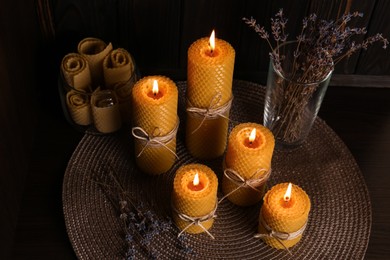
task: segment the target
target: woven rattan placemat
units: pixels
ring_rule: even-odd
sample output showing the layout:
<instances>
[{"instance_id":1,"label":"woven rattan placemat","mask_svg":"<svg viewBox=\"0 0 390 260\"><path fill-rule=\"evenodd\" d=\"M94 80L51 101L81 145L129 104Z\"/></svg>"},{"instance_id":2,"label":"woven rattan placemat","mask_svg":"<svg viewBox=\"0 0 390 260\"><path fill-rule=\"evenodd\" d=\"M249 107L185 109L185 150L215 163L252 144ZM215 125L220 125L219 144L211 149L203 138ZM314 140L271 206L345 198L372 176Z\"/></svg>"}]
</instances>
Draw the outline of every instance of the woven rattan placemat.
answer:
<instances>
[{"instance_id":1,"label":"woven rattan placemat","mask_svg":"<svg viewBox=\"0 0 390 260\"><path fill-rule=\"evenodd\" d=\"M187 242L193 251L190 255L175 246L177 232L171 231L156 238L153 247L160 259L348 259L363 259L368 243L371 224L371 209L368 191L361 173L354 159L345 145L326 123L318 117L307 140L301 147L290 151L275 150L272 164L273 172L268 184L272 186L281 182L292 182L303 188L309 194L312 204L308 225L301 242L291 249L292 256L284 250L274 250L253 236L257 230L257 222L260 205L246 208L237 207L225 200L218 206L217 217L211 232L215 237L215 241L205 234L187 236ZM99 135L92 130L87 132L72 155L65 173L63 184L63 207L67 231L76 254L81 259L124 259L127 247L119 219L119 214L99 184L94 181L94 177L105 178L110 167L114 168L119 180L140 200L144 200L156 206L162 214L170 212L170 198L174 174L178 167L184 164L196 162L204 163L214 169L220 179L222 174L221 159L209 161L200 161L191 157L184 146L184 99L186 82L178 82L180 98L179 103L179 114L182 123L178 133L177 152L179 159L171 170L166 174L156 177L147 176L138 171L134 165L134 156L132 138L129 129L124 129L112 135ZM233 87L234 99L231 114L231 119L238 122L262 122L262 113L265 87L244 81L235 81ZM144 254L136 253L137 258L143 258Z\"/></svg>"}]
</instances>

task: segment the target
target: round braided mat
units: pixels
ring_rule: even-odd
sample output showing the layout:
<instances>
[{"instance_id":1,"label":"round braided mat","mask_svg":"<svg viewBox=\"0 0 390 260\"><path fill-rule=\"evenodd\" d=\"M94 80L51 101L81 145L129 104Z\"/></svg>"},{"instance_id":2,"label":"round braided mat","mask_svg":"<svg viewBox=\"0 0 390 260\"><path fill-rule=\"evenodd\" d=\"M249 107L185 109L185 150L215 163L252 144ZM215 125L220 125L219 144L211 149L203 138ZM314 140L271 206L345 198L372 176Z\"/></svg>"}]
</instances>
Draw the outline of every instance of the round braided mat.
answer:
<instances>
[{"instance_id":1,"label":"round braided mat","mask_svg":"<svg viewBox=\"0 0 390 260\"><path fill-rule=\"evenodd\" d=\"M160 259L363 259L368 243L371 224L371 209L368 191L361 173L354 159L345 145L325 122L317 118L309 136L301 147L288 151L276 150L272 162L273 172L268 183L269 187L281 182L292 182L303 188L310 197L312 205L307 228L301 241L291 249L291 255L285 250L278 250L268 247L262 240L252 237L257 231L259 209L260 205L244 208L236 206L225 200L217 208L217 218L210 232L215 236L215 241L205 234L188 235L188 243L194 254L189 254L177 248L176 243L177 230L173 229L154 239L153 247L158 253ZM72 155L65 173L63 184L63 207L67 231L75 252L80 259L123 259L127 250L127 245L119 218L119 213L99 184L93 181L94 177L105 178L111 166L114 169L121 183L140 200L146 201L155 207L161 216L170 214L170 199L174 174L178 167L184 164L197 162L206 164L214 170L220 180L222 176L222 158L210 161L201 161L191 157L184 146L185 106L185 82L178 82L179 92L179 115L181 119L181 126L178 133L177 153L180 158L169 172L160 176L148 176L139 172L134 164L134 157L132 137L128 128L111 135L101 135L91 130L87 132ZM244 81L235 81L233 87L234 99L231 113L232 125L241 122L262 122L263 104L265 87ZM136 259L147 258L144 253L138 251ZM217 197L222 198L220 190Z\"/></svg>"}]
</instances>

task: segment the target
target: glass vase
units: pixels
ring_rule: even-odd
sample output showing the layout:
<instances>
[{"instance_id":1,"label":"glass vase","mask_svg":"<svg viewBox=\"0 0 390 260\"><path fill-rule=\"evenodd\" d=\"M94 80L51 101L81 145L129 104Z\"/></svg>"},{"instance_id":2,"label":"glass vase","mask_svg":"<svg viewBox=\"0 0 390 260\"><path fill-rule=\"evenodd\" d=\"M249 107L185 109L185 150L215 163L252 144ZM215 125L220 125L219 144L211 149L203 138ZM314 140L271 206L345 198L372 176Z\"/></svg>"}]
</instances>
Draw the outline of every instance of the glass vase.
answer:
<instances>
[{"instance_id":1,"label":"glass vase","mask_svg":"<svg viewBox=\"0 0 390 260\"><path fill-rule=\"evenodd\" d=\"M276 51L281 60L276 60L275 57L270 60L267 82L265 101L263 124L271 130L275 138L277 148L293 148L302 144L308 135L317 115L328 86L333 70L324 68L325 71L301 71L299 63L297 66L294 52L296 49L297 42L289 42L280 46ZM310 76L315 74L319 75L323 75L323 77L312 82L310 80ZM303 76L305 80L301 82Z\"/></svg>"}]
</instances>

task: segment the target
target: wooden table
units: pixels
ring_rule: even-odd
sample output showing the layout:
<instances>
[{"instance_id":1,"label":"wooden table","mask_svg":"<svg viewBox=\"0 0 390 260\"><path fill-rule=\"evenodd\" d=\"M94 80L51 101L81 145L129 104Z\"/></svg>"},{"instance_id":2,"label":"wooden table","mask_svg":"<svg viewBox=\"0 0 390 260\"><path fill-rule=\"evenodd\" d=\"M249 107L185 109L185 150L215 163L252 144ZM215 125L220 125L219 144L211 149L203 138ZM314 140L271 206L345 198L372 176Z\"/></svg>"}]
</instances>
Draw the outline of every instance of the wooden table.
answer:
<instances>
[{"instance_id":1,"label":"wooden table","mask_svg":"<svg viewBox=\"0 0 390 260\"><path fill-rule=\"evenodd\" d=\"M372 206L372 228L370 240L365 259L387 259L390 255L390 209L389 205L390 197L390 88L356 88L331 86L328 90L319 115L341 138L349 148L362 171L370 193ZM42 109L30 170L24 194L13 250L13 259L77 259L67 237L62 210L62 180L67 163L73 151L83 135L72 128L65 120L58 104L50 104L57 109Z\"/></svg>"}]
</instances>

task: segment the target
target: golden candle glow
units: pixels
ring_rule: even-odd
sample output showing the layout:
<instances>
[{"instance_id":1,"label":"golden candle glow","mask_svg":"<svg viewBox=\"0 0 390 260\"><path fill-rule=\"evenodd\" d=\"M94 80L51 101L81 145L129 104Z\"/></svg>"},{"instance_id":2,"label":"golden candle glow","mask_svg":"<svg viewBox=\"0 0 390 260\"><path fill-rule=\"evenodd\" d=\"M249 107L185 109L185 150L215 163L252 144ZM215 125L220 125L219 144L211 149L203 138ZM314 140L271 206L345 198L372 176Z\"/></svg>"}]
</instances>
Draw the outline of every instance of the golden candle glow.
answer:
<instances>
[{"instance_id":1,"label":"golden candle glow","mask_svg":"<svg viewBox=\"0 0 390 260\"><path fill-rule=\"evenodd\" d=\"M159 81L155 80L153 82L153 86L152 91L154 95L155 95L159 93L158 82Z\"/></svg>"},{"instance_id":2,"label":"golden candle glow","mask_svg":"<svg viewBox=\"0 0 390 260\"><path fill-rule=\"evenodd\" d=\"M154 79L153 82L152 90L148 93L148 95L149 97L154 99L157 100L163 97L163 93L164 92L160 91L158 81Z\"/></svg>"},{"instance_id":3,"label":"golden candle glow","mask_svg":"<svg viewBox=\"0 0 390 260\"><path fill-rule=\"evenodd\" d=\"M249 137L249 142L252 143L253 143L256 138L256 128L253 128L253 129L250 134Z\"/></svg>"},{"instance_id":4,"label":"golden candle glow","mask_svg":"<svg viewBox=\"0 0 390 260\"><path fill-rule=\"evenodd\" d=\"M193 191L201 191L204 187L203 183L201 182L200 181L199 174L196 170L196 174L194 176L193 181L188 184L188 188Z\"/></svg>"},{"instance_id":5,"label":"golden candle glow","mask_svg":"<svg viewBox=\"0 0 390 260\"><path fill-rule=\"evenodd\" d=\"M210 50L211 54L214 52L215 48L215 31L213 30L209 39Z\"/></svg>"},{"instance_id":6,"label":"golden candle glow","mask_svg":"<svg viewBox=\"0 0 390 260\"><path fill-rule=\"evenodd\" d=\"M193 185L195 186L199 185L199 175L200 174L196 173L193 180Z\"/></svg>"},{"instance_id":7,"label":"golden candle glow","mask_svg":"<svg viewBox=\"0 0 390 260\"><path fill-rule=\"evenodd\" d=\"M286 192L284 196L284 200L285 202L289 202L291 198L292 187L292 183L289 183L288 188L287 186Z\"/></svg>"}]
</instances>

